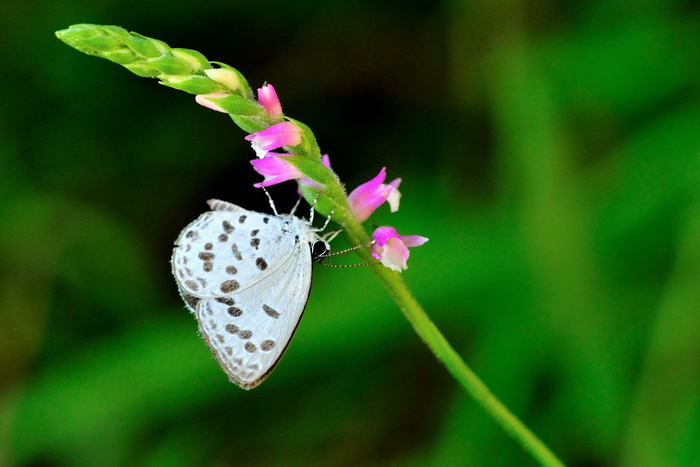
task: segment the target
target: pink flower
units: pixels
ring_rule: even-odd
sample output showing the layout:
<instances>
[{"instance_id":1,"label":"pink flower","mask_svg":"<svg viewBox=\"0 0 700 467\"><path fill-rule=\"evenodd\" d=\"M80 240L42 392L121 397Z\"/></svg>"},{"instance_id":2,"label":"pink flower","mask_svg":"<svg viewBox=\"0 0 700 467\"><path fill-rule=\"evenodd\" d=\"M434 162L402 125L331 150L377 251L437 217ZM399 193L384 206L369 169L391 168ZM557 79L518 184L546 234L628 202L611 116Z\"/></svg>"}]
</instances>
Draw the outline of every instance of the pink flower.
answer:
<instances>
[{"instance_id":1,"label":"pink flower","mask_svg":"<svg viewBox=\"0 0 700 467\"><path fill-rule=\"evenodd\" d=\"M295 146L301 143L301 131L297 126L290 122L282 122L271 126L261 131L246 136L245 140L250 141L253 148L259 158L263 158L267 152L283 146Z\"/></svg>"},{"instance_id":2,"label":"pink flower","mask_svg":"<svg viewBox=\"0 0 700 467\"><path fill-rule=\"evenodd\" d=\"M265 177L262 182L254 184L254 187L259 188L277 184L289 180L302 178L303 174L292 164L288 160L299 156L269 152L264 158L251 160L250 163L257 172Z\"/></svg>"},{"instance_id":3,"label":"pink flower","mask_svg":"<svg viewBox=\"0 0 700 467\"><path fill-rule=\"evenodd\" d=\"M397 211L399 207L400 193L397 188L401 182L400 177L387 184L383 184L386 177L386 169L384 166L377 175L369 181L359 186L352 191L348 197L349 202L353 212L357 219L361 222L367 219L380 205L386 201L390 204L391 213Z\"/></svg>"},{"instance_id":4,"label":"pink flower","mask_svg":"<svg viewBox=\"0 0 700 467\"><path fill-rule=\"evenodd\" d=\"M269 84L267 84L257 89L258 101L270 116L274 118L283 116L281 105L276 92L273 86Z\"/></svg>"},{"instance_id":5,"label":"pink flower","mask_svg":"<svg viewBox=\"0 0 700 467\"><path fill-rule=\"evenodd\" d=\"M195 99L197 103L203 106L215 111L225 113L229 113L218 105L213 103L206 98L216 98L225 97L231 94L225 92L219 91L212 93L208 94L196 95Z\"/></svg>"},{"instance_id":6,"label":"pink flower","mask_svg":"<svg viewBox=\"0 0 700 467\"><path fill-rule=\"evenodd\" d=\"M324 189L324 185L323 185L308 177L304 177L298 180L299 184L316 190L320 191ZM330 169L331 168L329 156L327 154L323 155L321 161L324 166ZM302 191L298 190L300 196Z\"/></svg>"},{"instance_id":7,"label":"pink flower","mask_svg":"<svg viewBox=\"0 0 700 467\"><path fill-rule=\"evenodd\" d=\"M407 269L407 260L409 257L409 252L408 247L420 246L429 240L425 237L414 235L400 236L393 227L385 226L376 228L373 234L374 244L372 248L372 256L380 261L385 266L396 271L401 271Z\"/></svg>"}]
</instances>

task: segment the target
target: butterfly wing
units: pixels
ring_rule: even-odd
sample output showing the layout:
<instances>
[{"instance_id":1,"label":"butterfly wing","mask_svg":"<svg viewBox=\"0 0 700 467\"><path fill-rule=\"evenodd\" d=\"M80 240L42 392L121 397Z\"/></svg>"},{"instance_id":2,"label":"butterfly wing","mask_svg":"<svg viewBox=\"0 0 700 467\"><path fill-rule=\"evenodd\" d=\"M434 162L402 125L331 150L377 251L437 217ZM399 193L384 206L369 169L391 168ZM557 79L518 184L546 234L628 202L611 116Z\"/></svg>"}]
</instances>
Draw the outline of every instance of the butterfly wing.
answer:
<instances>
[{"instance_id":1,"label":"butterfly wing","mask_svg":"<svg viewBox=\"0 0 700 467\"><path fill-rule=\"evenodd\" d=\"M293 335L305 308L310 288L312 267L310 253L301 251L296 255L291 256L285 265L251 287L225 298L205 299L198 303L196 314L200 330L211 350L231 380L245 389L250 389L260 384L270 373L281 357Z\"/></svg>"},{"instance_id":2,"label":"butterfly wing","mask_svg":"<svg viewBox=\"0 0 700 467\"><path fill-rule=\"evenodd\" d=\"M219 201L209 201L214 210L203 214L184 229L176 240L172 260L173 274L184 295L201 298L224 297L251 286L256 282L263 279L286 261L293 252L296 242L294 236L288 233L295 224L292 220L246 210L235 205Z\"/></svg>"},{"instance_id":3,"label":"butterfly wing","mask_svg":"<svg viewBox=\"0 0 700 467\"><path fill-rule=\"evenodd\" d=\"M311 258L305 228L297 219L277 217L245 210L229 203L215 201L209 203L214 210L204 214L185 228L176 242L172 260L173 272L182 296L189 309L195 313L202 335L230 379L247 390L260 384L275 366L289 342L305 308L311 281Z\"/></svg>"}]
</instances>

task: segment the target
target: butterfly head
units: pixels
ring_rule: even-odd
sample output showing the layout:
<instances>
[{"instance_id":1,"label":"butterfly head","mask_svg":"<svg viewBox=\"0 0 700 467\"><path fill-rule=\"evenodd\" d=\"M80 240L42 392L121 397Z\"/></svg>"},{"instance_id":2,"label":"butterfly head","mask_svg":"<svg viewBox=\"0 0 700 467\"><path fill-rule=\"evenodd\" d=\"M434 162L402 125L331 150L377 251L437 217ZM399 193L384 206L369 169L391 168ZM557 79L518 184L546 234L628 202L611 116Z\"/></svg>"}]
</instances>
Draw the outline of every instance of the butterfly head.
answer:
<instances>
[{"instance_id":1,"label":"butterfly head","mask_svg":"<svg viewBox=\"0 0 700 467\"><path fill-rule=\"evenodd\" d=\"M312 259L314 262L319 263L323 261L327 257L330 252L330 245L326 242L321 240L317 240L311 244L310 244Z\"/></svg>"}]
</instances>

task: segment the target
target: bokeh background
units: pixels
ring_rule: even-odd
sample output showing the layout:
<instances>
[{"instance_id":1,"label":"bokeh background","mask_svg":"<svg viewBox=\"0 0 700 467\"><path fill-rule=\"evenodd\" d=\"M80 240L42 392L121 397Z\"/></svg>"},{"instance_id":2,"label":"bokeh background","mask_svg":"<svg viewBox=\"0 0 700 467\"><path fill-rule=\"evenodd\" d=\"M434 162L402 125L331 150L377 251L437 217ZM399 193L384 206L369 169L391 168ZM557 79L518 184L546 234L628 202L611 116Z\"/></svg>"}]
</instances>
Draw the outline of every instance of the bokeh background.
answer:
<instances>
[{"instance_id":1,"label":"bokeh background","mask_svg":"<svg viewBox=\"0 0 700 467\"><path fill-rule=\"evenodd\" d=\"M346 185L353 188L387 165L390 177L403 176L401 211L391 215L384 206L371 220L432 239L413 252L405 278L436 323L492 390L571 466L696 466L700 452L700 13L697 3L680 1L350 2L220 1L204 2L48 1L4 3L0 9L1 98L0 115L0 464L37 466L90 465L319 465L494 466L533 465L531 459L488 418L435 361L367 268L332 270L317 267L307 312L282 363L262 387L246 393L226 381L181 302L168 268L172 243L180 229L206 209L205 200L218 197L257 210L269 209L248 162L254 154L229 118L195 105L191 96L138 77L110 62L81 54L55 39L53 32L79 22L116 24L238 67L255 87L266 81L275 84L287 114L310 124ZM271 189L281 211L296 200L292 184Z\"/></svg>"}]
</instances>

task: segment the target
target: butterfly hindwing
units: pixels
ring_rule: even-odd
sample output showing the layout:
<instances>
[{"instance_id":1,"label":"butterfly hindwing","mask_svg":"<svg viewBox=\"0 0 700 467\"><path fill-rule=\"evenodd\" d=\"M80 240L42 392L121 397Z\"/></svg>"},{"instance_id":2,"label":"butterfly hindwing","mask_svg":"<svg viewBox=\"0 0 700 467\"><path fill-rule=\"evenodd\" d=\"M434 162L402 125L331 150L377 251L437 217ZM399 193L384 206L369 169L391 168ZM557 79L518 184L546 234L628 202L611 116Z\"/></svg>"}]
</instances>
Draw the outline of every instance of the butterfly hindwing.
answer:
<instances>
[{"instance_id":1,"label":"butterfly hindwing","mask_svg":"<svg viewBox=\"0 0 700 467\"><path fill-rule=\"evenodd\" d=\"M292 337L304 310L308 297L311 278L311 255L305 251L290 257L287 265L280 267L263 280L239 293L213 299L204 299L199 302L196 315L199 323L200 331L217 359L232 381L244 388L249 389L260 384L277 363Z\"/></svg>"}]
</instances>

